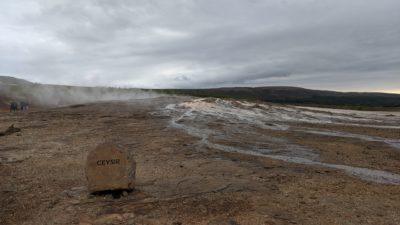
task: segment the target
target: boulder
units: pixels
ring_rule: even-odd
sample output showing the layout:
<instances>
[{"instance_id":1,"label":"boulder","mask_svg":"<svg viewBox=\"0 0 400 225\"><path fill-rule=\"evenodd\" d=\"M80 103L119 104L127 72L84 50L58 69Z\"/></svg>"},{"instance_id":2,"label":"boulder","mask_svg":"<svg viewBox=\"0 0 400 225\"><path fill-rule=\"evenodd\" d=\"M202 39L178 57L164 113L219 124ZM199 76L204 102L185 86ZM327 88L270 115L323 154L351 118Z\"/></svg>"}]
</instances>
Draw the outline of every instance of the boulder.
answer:
<instances>
[{"instance_id":1,"label":"boulder","mask_svg":"<svg viewBox=\"0 0 400 225\"><path fill-rule=\"evenodd\" d=\"M131 153L120 146L115 145L111 143L105 143L99 145L87 155L86 174L88 185L88 189L90 193L105 191L122 190L130 190L134 189L135 179L136 164Z\"/></svg>"},{"instance_id":2,"label":"boulder","mask_svg":"<svg viewBox=\"0 0 400 225\"><path fill-rule=\"evenodd\" d=\"M20 128L14 127L13 123L11 126L7 128L4 132L0 132L0 136L4 136L14 134L12 133L20 132L21 130Z\"/></svg>"}]
</instances>

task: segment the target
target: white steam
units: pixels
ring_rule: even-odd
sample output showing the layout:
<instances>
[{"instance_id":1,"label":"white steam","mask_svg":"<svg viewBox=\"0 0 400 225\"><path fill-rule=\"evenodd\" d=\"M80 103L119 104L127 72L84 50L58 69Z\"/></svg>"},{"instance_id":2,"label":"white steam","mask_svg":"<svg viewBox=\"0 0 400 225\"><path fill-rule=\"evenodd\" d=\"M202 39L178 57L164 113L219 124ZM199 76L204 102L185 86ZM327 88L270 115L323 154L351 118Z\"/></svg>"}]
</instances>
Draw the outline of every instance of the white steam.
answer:
<instances>
[{"instance_id":1,"label":"white steam","mask_svg":"<svg viewBox=\"0 0 400 225\"><path fill-rule=\"evenodd\" d=\"M102 101L123 100L154 98L161 95L150 90L126 88L96 87L82 87L68 86L50 85L36 84L13 78L11 78L5 81L4 79L0 81L0 97L6 98L8 102L13 101L24 101L34 105L49 106L61 106L94 102Z\"/></svg>"}]
</instances>

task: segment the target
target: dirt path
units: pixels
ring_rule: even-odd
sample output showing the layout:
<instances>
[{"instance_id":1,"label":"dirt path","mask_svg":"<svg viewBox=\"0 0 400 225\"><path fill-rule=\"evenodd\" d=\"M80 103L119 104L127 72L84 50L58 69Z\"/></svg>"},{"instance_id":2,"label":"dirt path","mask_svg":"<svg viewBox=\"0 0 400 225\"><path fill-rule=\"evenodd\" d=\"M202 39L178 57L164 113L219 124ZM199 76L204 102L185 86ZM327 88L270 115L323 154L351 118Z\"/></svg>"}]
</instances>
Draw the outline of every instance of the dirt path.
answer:
<instances>
[{"instance_id":1,"label":"dirt path","mask_svg":"<svg viewBox=\"0 0 400 225\"><path fill-rule=\"evenodd\" d=\"M0 224L198 224L388 224L400 224L400 186L367 181L339 170L316 165L305 165L253 155L224 151L203 143L200 137L190 135L184 130L169 126L173 117L164 111L166 105L181 103L188 98L161 98L123 102L111 102L14 113L3 112L0 116L0 129L5 129L12 124L22 130L14 134L0 137L0 205ZM316 134L295 133L292 129L299 129L305 126L300 124L286 131L274 131L260 129L261 134L287 137L296 144L312 147L314 151L319 152L324 162L335 163L399 172L399 154L383 143L324 137ZM88 196L84 168L87 152L103 141L116 142L133 151L137 164L137 189L127 196L115 200L111 195L99 196ZM397 138L389 128L376 130L383 137ZM217 122L207 125L215 130L226 125ZM370 135L374 131L357 129L358 133ZM238 145L248 140L236 134ZM362 154L368 147L374 149L368 154ZM384 154L379 153L381 147Z\"/></svg>"}]
</instances>

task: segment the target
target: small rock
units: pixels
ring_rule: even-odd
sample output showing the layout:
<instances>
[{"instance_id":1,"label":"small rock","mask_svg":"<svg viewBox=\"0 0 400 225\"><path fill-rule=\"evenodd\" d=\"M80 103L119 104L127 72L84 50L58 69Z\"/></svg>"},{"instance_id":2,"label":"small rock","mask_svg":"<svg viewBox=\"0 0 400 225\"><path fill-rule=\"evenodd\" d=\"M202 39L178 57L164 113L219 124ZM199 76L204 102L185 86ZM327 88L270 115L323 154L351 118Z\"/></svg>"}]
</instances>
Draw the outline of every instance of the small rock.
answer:
<instances>
[{"instance_id":1,"label":"small rock","mask_svg":"<svg viewBox=\"0 0 400 225\"><path fill-rule=\"evenodd\" d=\"M4 132L0 132L0 136L4 136L13 134L14 133L20 132L21 130L20 128L14 127L13 123L11 126L7 128Z\"/></svg>"},{"instance_id":2,"label":"small rock","mask_svg":"<svg viewBox=\"0 0 400 225\"><path fill-rule=\"evenodd\" d=\"M106 214L101 216L94 221L94 224L119 224L123 219L121 215L119 214Z\"/></svg>"},{"instance_id":3,"label":"small rock","mask_svg":"<svg viewBox=\"0 0 400 225\"><path fill-rule=\"evenodd\" d=\"M206 206L202 205L199 205L198 209L204 214L207 214L208 211Z\"/></svg>"},{"instance_id":4,"label":"small rock","mask_svg":"<svg viewBox=\"0 0 400 225\"><path fill-rule=\"evenodd\" d=\"M81 215L79 218L79 225L92 225L93 223L93 221L91 217L87 215Z\"/></svg>"},{"instance_id":5,"label":"small rock","mask_svg":"<svg viewBox=\"0 0 400 225\"><path fill-rule=\"evenodd\" d=\"M83 222L79 222L79 225L93 225L91 223Z\"/></svg>"},{"instance_id":6,"label":"small rock","mask_svg":"<svg viewBox=\"0 0 400 225\"><path fill-rule=\"evenodd\" d=\"M123 191L122 194L122 196L126 197L127 195L128 197L128 192L127 191Z\"/></svg>"},{"instance_id":7,"label":"small rock","mask_svg":"<svg viewBox=\"0 0 400 225\"><path fill-rule=\"evenodd\" d=\"M126 213L122 214L122 217L125 219L132 219L136 216L135 215L134 213Z\"/></svg>"},{"instance_id":8,"label":"small rock","mask_svg":"<svg viewBox=\"0 0 400 225\"><path fill-rule=\"evenodd\" d=\"M210 225L238 225L240 224L235 221L231 219L227 218L218 218L213 220L212 220L207 224Z\"/></svg>"},{"instance_id":9,"label":"small rock","mask_svg":"<svg viewBox=\"0 0 400 225\"><path fill-rule=\"evenodd\" d=\"M161 148L161 151L164 153L173 153L174 151L175 150L171 147L163 147L165 148Z\"/></svg>"},{"instance_id":10,"label":"small rock","mask_svg":"<svg viewBox=\"0 0 400 225\"><path fill-rule=\"evenodd\" d=\"M80 204L80 201L78 200L72 200L68 202L71 204L74 205Z\"/></svg>"}]
</instances>

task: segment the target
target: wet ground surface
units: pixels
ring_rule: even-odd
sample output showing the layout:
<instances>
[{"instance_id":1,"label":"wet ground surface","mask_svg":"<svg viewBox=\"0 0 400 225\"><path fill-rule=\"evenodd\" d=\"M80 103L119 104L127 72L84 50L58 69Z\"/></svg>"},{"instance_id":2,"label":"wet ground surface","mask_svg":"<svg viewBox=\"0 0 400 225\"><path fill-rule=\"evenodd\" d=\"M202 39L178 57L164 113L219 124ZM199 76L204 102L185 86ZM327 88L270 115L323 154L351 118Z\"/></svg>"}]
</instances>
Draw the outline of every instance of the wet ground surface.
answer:
<instances>
[{"instance_id":1,"label":"wet ground surface","mask_svg":"<svg viewBox=\"0 0 400 225\"><path fill-rule=\"evenodd\" d=\"M0 137L0 205L0 224L271 224L400 224L400 114L395 112L362 112L308 108L215 99L194 99L179 97L162 97L126 102L108 102L50 109L36 109L32 111L12 113L2 112L0 119L0 129L5 130L12 124L22 131ZM137 186L135 191L117 199L110 195L90 196L87 191L84 169L86 157L89 151L104 140L120 144L134 153L137 164Z\"/></svg>"}]
</instances>

